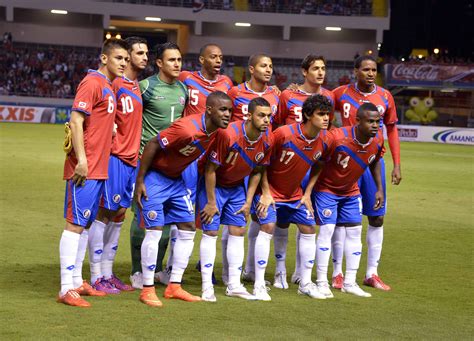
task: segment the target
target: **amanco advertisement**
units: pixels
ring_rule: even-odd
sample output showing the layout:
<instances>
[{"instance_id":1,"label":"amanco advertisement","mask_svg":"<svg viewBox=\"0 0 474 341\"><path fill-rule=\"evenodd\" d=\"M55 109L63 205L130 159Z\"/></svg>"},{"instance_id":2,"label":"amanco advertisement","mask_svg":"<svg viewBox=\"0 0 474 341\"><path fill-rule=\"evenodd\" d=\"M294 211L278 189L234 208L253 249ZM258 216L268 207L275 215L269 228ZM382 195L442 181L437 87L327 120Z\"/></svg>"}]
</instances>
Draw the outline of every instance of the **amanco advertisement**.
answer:
<instances>
[{"instance_id":1,"label":"amanco advertisement","mask_svg":"<svg viewBox=\"0 0 474 341\"><path fill-rule=\"evenodd\" d=\"M34 123L64 123L69 119L70 113L70 108L60 107L49 107L27 106L20 106L4 104L0 104L0 122L11 122Z\"/></svg>"},{"instance_id":2,"label":"amanco advertisement","mask_svg":"<svg viewBox=\"0 0 474 341\"><path fill-rule=\"evenodd\" d=\"M408 125L397 125L398 129L400 140L401 141L430 142L446 143L449 144L457 144L474 145L474 129L464 128L440 127Z\"/></svg>"}]
</instances>

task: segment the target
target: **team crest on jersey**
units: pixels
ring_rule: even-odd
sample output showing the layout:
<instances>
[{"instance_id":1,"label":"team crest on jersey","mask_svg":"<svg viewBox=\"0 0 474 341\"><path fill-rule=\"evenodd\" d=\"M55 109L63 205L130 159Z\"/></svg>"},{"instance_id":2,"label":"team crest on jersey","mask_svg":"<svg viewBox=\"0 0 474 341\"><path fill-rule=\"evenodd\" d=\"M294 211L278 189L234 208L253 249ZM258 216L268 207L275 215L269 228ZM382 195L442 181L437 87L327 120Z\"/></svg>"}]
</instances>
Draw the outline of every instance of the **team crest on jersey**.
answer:
<instances>
[{"instance_id":1,"label":"team crest on jersey","mask_svg":"<svg viewBox=\"0 0 474 341\"><path fill-rule=\"evenodd\" d=\"M324 217L328 218L329 217L332 215L332 211L329 209L324 209L322 213Z\"/></svg>"},{"instance_id":2,"label":"team crest on jersey","mask_svg":"<svg viewBox=\"0 0 474 341\"><path fill-rule=\"evenodd\" d=\"M216 153L218 152L212 151L210 155L212 157L210 158L217 159L218 154Z\"/></svg>"},{"instance_id":3,"label":"team crest on jersey","mask_svg":"<svg viewBox=\"0 0 474 341\"><path fill-rule=\"evenodd\" d=\"M83 211L83 215L85 218L89 218L91 214L91 211L88 209L87 209Z\"/></svg>"},{"instance_id":4,"label":"team crest on jersey","mask_svg":"<svg viewBox=\"0 0 474 341\"><path fill-rule=\"evenodd\" d=\"M179 99L179 103L182 105L185 105L185 98L181 96Z\"/></svg>"},{"instance_id":5,"label":"team crest on jersey","mask_svg":"<svg viewBox=\"0 0 474 341\"><path fill-rule=\"evenodd\" d=\"M272 105L271 108L272 110L272 114L276 114L277 110L277 106L276 105Z\"/></svg>"},{"instance_id":6,"label":"team crest on jersey","mask_svg":"<svg viewBox=\"0 0 474 341\"><path fill-rule=\"evenodd\" d=\"M155 220L157 217L157 212L155 211L149 211L147 214L148 219L153 220Z\"/></svg>"},{"instance_id":7,"label":"team crest on jersey","mask_svg":"<svg viewBox=\"0 0 474 341\"><path fill-rule=\"evenodd\" d=\"M262 152L258 152L260 153L257 153L255 157L255 161L258 162L262 161L264 157L264 153Z\"/></svg>"},{"instance_id":8,"label":"team crest on jersey","mask_svg":"<svg viewBox=\"0 0 474 341\"><path fill-rule=\"evenodd\" d=\"M85 109L87 107L87 103L85 102L81 102L83 101L79 102L78 107L81 108Z\"/></svg>"},{"instance_id":9,"label":"team crest on jersey","mask_svg":"<svg viewBox=\"0 0 474 341\"><path fill-rule=\"evenodd\" d=\"M371 164L374 160L376 156L375 155L371 155L368 159L368 163Z\"/></svg>"},{"instance_id":10,"label":"team crest on jersey","mask_svg":"<svg viewBox=\"0 0 474 341\"><path fill-rule=\"evenodd\" d=\"M121 199L121 196L119 194L115 194L113 197L114 204L115 203L119 203Z\"/></svg>"},{"instance_id":11,"label":"team crest on jersey","mask_svg":"<svg viewBox=\"0 0 474 341\"><path fill-rule=\"evenodd\" d=\"M313 155L313 160L315 160L315 161L319 159L320 158L322 154L320 150L319 152Z\"/></svg>"},{"instance_id":12,"label":"team crest on jersey","mask_svg":"<svg viewBox=\"0 0 474 341\"><path fill-rule=\"evenodd\" d=\"M378 111L382 116L384 113L385 109L382 105L378 105L376 106Z\"/></svg>"},{"instance_id":13,"label":"team crest on jersey","mask_svg":"<svg viewBox=\"0 0 474 341\"><path fill-rule=\"evenodd\" d=\"M166 137L162 138L161 140L164 146L168 145L169 143L169 142Z\"/></svg>"}]
</instances>

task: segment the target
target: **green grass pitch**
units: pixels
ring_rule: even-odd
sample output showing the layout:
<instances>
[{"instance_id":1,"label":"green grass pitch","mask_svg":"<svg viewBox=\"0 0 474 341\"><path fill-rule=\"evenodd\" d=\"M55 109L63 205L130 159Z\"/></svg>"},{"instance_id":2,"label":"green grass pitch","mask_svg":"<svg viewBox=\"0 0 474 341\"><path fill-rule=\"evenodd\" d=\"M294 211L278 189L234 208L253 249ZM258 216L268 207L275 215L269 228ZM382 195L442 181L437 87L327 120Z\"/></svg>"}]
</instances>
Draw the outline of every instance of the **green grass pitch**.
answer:
<instances>
[{"instance_id":1,"label":"green grass pitch","mask_svg":"<svg viewBox=\"0 0 474 341\"><path fill-rule=\"evenodd\" d=\"M368 288L374 297L366 299L335 292L335 299L320 301L297 295L295 284L288 290L271 289L272 302L251 302L225 297L223 285L216 286L217 303L191 303L164 300L164 308L154 309L139 303L137 291L112 297L87 299L94 305L89 309L78 309L56 303L55 299L59 288L59 240L64 223L62 216L65 183L61 180L64 155L62 151L63 128L58 125L13 124L1 123L0 128L0 215L0 336L2 340L23 339L105 338L114 339L359 339L472 339L474 334L473 245L473 181L474 149L468 146L410 143L402 143L402 161L403 181L399 187L388 185L389 208L385 223L385 239L380 273L385 281L394 288L390 293ZM129 215L123 227L115 271L121 278L128 279L130 269L128 235L130 220ZM196 294L200 294L200 276L194 268L198 255L200 237L197 236L190 265L185 275L185 288ZM287 265L290 273L294 265L294 227L291 227ZM364 256L358 278L361 283L366 261ZM267 276L273 278L274 265L272 261ZM218 255L216 273L220 275L220 259ZM387 171L391 170L390 156L387 157ZM83 269L88 278L88 261ZM165 287L158 286L157 291L161 295Z\"/></svg>"}]
</instances>

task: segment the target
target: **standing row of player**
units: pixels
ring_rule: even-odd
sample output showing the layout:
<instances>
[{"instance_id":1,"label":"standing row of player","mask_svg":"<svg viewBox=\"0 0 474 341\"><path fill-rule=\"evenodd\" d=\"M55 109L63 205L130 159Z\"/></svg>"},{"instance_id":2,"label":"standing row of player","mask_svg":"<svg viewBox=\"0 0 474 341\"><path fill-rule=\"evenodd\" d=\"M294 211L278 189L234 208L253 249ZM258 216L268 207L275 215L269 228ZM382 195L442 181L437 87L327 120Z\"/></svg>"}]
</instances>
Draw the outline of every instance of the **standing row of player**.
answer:
<instances>
[{"instance_id":1,"label":"standing row of player","mask_svg":"<svg viewBox=\"0 0 474 341\"><path fill-rule=\"evenodd\" d=\"M66 227L60 242L61 274L60 301L70 305L89 306L79 295L106 295L134 289L117 279L112 270L125 209L130 207L134 181L137 177L137 196L147 195L151 200L139 200L138 220L146 230L131 226L132 265L132 285L143 288L140 298L146 305L161 306L153 287L155 279L168 284L164 297L196 301L201 299L181 289L180 282L193 248L194 230L193 205L197 179L197 159L209 148L208 155L200 160L201 183L198 187L198 212L203 224L201 255L204 300L215 301L211 278L215 254L217 216L229 226L223 235L223 277L229 296L269 300L269 295L262 288L262 269L267 261L272 229L276 221L262 221L276 194L272 189L282 185L272 170L274 159L282 159L285 171L290 161L303 160L310 166L317 160L303 156L305 148L287 140L279 156L272 146L274 137L269 131L272 119L274 126L297 122L274 132L278 137L284 130L312 142L335 146L338 140L333 133L329 144L320 135L309 137L325 125L310 124L315 117L327 115L326 124L332 121L334 104L351 126L355 123L355 112L360 109L360 119L367 121L366 129L345 130L343 140L359 141L363 148L378 143L366 138L374 132L367 127L377 121L373 108L383 115L395 164L391 182L400 182L398 137L394 128L397 118L391 94L375 85L376 64L370 57L355 62L357 84L335 90L336 96L321 87L326 71L323 57L307 56L302 65L305 83L282 93L267 84L273 72L271 58L263 54L252 56L249 61L250 80L233 88L229 79L219 74L223 59L220 47L211 44L203 47L200 54L201 70L197 72L181 72L181 55L176 45L169 43L158 46L155 59L160 72L137 84L137 78L148 62L146 41L130 37L127 42L111 40L105 42L101 56L101 68L89 73L78 88L70 122L74 149L66 160L64 177L67 181L65 207ZM307 245L314 244L314 223L306 224L293 220L301 207L312 217L310 191L294 207L277 209L280 234L274 234L277 265L276 287L287 288L284 259L288 222L302 224L298 238L298 264L293 278L300 283L299 292L316 298L331 297L323 277L328 267L318 261L318 285L311 284L308 266L316 253ZM335 271L342 262L343 232L347 231L347 240L357 240L358 233L349 233L350 222L335 219L338 207L320 212L332 222L321 225L318 250L330 254L332 232L340 240L334 240ZM389 288L377 276L377 262L380 257L383 215L378 209L369 219L368 235L370 272L366 277L366 284L385 289ZM254 295L250 295L240 283L240 270L244 254L243 239L245 218L256 190L261 192L256 196L254 220L249 231L249 252L244 275L255 279ZM89 246L92 286L82 279L81 269L87 246ZM335 157L344 168L354 160L364 169L358 156L336 148L340 153ZM178 251L171 252L168 267L160 272L167 243L166 233ZM313 106L304 112L302 102L311 95L319 93L326 96L312 96ZM370 194L372 202L380 198L380 183ZM344 289L350 292L355 276L349 276L346 268L346 277L351 277ZM359 108L365 102L374 102L378 107ZM333 286L337 287L340 271L333 276ZM112 143L112 128L114 120L117 128ZM224 130L231 119L239 122ZM365 163L379 164L375 157ZM183 115L188 116L165 129ZM177 223L177 228L165 227L171 223ZM244 177L251 174L247 187ZM371 244L377 247L371 257ZM141 165L137 175L140 153ZM369 206L379 208L383 203ZM269 168L261 167L270 162Z\"/></svg>"}]
</instances>

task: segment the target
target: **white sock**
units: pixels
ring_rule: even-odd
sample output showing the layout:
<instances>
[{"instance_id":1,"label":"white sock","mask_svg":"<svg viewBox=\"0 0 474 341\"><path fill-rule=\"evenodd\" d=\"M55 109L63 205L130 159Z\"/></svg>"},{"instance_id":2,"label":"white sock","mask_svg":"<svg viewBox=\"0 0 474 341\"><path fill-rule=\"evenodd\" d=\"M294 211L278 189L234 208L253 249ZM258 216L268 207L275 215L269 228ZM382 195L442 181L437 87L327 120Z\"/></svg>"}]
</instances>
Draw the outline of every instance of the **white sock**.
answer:
<instances>
[{"instance_id":1,"label":"white sock","mask_svg":"<svg viewBox=\"0 0 474 341\"><path fill-rule=\"evenodd\" d=\"M274 252L276 263L276 273L283 272L281 273L286 273L286 255L288 239L288 228L281 228L277 225L276 225L273 237L274 237ZM257 253L257 247L256 245L255 254Z\"/></svg>"},{"instance_id":2,"label":"white sock","mask_svg":"<svg viewBox=\"0 0 474 341\"><path fill-rule=\"evenodd\" d=\"M173 266L170 278L170 282L175 283L181 283L182 277L187 266L191 255L193 250L194 242L195 231L190 231L178 230L178 234L177 239L175 245L175 251L177 251L173 253Z\"/></svg>"},{"instance_id":3,"label":"white sock","mask_svg":"<svg viewBox=\"0 0 474 341\"><path fill-rule=\"evenodd\" d=\"M263 231L260 231L256 239L255 246L255 287L265 285L265 272L268 262L270 251L270 247L272 235L267 233Z\"/></svg>"},{"instance_id":4,"label":"white sock","mask_svg":"<svg viewBox=\"0 0 474 341\"><path fill-rule=\"evenodd\" d=\"M367 268L366 277L369 278L373 275L371 274L379 275L377 270L379 262L381 257L383 238L383 226L376 227L369 225L368 227L366 239L368 252L367 255Z\"/></svg>"},{"instance_id":5,"label":"white sock","mask_svg":"<svg viewBox=\"0 0 474 341\"><path fill-rule=\"evenodd\" d=\"M89 255L91 278L91 283L94 284L96 280L102 277L101 270L101 259L103 251L103 241L104 236L105 224L97 220L95 220L91 225L89 231Z\"/></svg>"},{"instance_id":6,"label":"white sock","mask_svg":"<svg viewBox=\"0 0 474 341\"><path fill-rule=\"evenodd\" d=\"M237 236L229 235L228 241L227 254L228 261L229 265L229 281L228 286L235 287L240 286L240 280L242 265L244 257L244 236Z\"/></svg>"},{"instance_id":7,"label":"white sock","mask_svg":"<svg viewBox=\"0 0 474 341\"><path fill-rule=\"evenodd\" d=\"M146 230L145 236L141 248L141 261L142 271L143 285L147 285L149 286L154 285L154 276L156 265L157 256L159 247L159 242L161 238L162 232L161 230Z\"/></svg>"},{"instance_id":8,"label":"white sock","mask_svg":"<svg viewBox=\"0 0 474 341\"><path fill-rule=\"evenodd\" d=\"M248 233L248 247L245 268L246 273L254 273L255 271L255 242L257 237L260 230L260 225L256 222L252 220L249 226Z\"/></svg>"},{"instance_id":9,"label":"white sock","mask_svg":"<svg viewBox=\"0 0 474 341\"><path fill-rule=\"evenodd\" d=\"M222 228L221 246L222 258L222 278L224 279L228 279L228 266L229 266L227 258L227 246L228 238L229 234L227 225L223 225Z\"/></svg>"},{"instance_id":10,"label":"white sock","mask_svg":"<svg viewBox=\"0 0 474 341\"><path fill-rule=\"evenodd\" d=\"M321 225L317 239L316 245L317 249L316 251L317 273L317 282L327 282L327 272L329 260L331 252L331 239L335 228L335 224L328 224L324 225Z\"/></svg>"},{"instance_id":11,"label":"white sock","mask_svg":"<svg viewBox=\"0 0 474 341\"><path fill-rule=\"evenodd\" d=\"M312 271L314 264L314 259L316 251L316 234L306 234L300 233L299 244L299 249L301 261L300 268L301 282L303 286L311 281L311 277Z\"/></svg>"},{"instance_id":12,"label":"white sock","mask_svg":"<svg viewBox=\"0 0 474 341\"><path fill-rule=\"evenodd\" d=\"M166 267L168 269L173 266L173 257L175 244L178 236L178 229L176 225L171 225L170 228L170 238L168 250L168 255Z\"/></svg>"},{"instance_id":13,"label":"white sock","mask_svg":"<svg viewBox=\"0 0 474 341\"><path fill-rule=\"evenodd\" d=\"M77 253L74 270L73 271L73 280L74 288L78 288L83 285L82 269L88 243L88 230L84 229L80 236Z\"/></svg>"},{"instance_id":14,"label":"white sock","mask_svg":"<svg viewBox=\"0 0 474 341\"><path fill-rule=\"evenodd\" d=\"M353 227L346 227L346 237L344 247L344 251L346 259L346 270L344 278L344 285L351 285L356 283L356 277L357 271L359 267L362 251L362 245L361 241L362 227L361 225Z\"/></svg>"},{"instance_id":15,"label":"white sock","mask_svg":"<svg viewBox=\"0 0 474 341\"><path fill-rule=\"evenodd\" d=\"M346 231L344 226L336 226L334 233L332 237L332 250L333 272L333 277L337 276L337 275L342 273L342 263L344 251L344 243Z\"/></svg>"},{"instance_id":16,"label":"white sock","mask_svg":"<svg viewBox=\"0 0 474 341\"><path fill-rule=\"evenodd\" d=\"M212 282L212 272L213 272L216 255L216 250L217 236L210 236L203 233L200 245L200 255L201 267L202 287L203 291L207 288L213 285Z\"/></svg>"},{"instance_id":17,"label":"white sock","mask_svg":"<svg viewBox=\"0 0 474 341\"><path fill-rule=\"evenodd\" d=\"M74 289L73 280L73 273L77 256L79 243L80 239L80 234L69 231L64 230L62 233L59 245L60 263L61 288L60 294L61 296L65 294L69 289Z\"/></svg>"},{"instance_id":18,"label":"white sock","mask_svg":"<svg viewBox=\"0 0 474 341\"><path fill-rule=\"evenodd\" d=\"M102 255L101 262L101 269L102 275L107 279L111 278L113 273L113 264L116 256L120 234L121 228L124 222L111 222L105 227L104 238L104 251Z\"/></svg>"},{"instance_id":19,"label":"white sock","mask_svg":"<svg viewBox=\"0 0 474 341\"><path fill-rule=\"evenodd\" d=\"M296 230L296 238L295 236L296 241L295 260L295 272L296 274L300 274L301 262L301 258L299 250L299 242L301 234L298 228Z\"/></svg>"}]
</instances>

